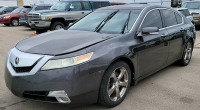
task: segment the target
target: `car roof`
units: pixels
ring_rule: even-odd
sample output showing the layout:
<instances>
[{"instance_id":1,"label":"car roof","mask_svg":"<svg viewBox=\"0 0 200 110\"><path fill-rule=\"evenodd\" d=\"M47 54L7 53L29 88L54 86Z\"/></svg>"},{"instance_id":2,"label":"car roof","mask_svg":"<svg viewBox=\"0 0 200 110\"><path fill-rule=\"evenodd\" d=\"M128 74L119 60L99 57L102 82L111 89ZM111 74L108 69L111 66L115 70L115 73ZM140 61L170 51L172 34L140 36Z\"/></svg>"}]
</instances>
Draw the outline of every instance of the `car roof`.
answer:
<instances>
[{"instance_id":1,"label":"car roof","mask_svg":"<svg viewBox=\"0 0 200 110\"><path fill-rule=\"evenodd\" d=\"M28 7L41 6L52 6L52 4L40 4L38 5L25 5L22 7Z\"/></svg>"},{"instance_id":2,"label":"car roof","mask_svg":"<svg viewBox=\"0 0 200 110\"><path fill-rule=\"evenodd\" d=\"M136 9L143 9L147 7L152 8L166 8L166 7L159 5L145 4L131 4L127 5L121 5L106 7L100 8L97 10L106 9L114 9L118 10L129 9L129 10Z\"/></svg>"}]
</instances>

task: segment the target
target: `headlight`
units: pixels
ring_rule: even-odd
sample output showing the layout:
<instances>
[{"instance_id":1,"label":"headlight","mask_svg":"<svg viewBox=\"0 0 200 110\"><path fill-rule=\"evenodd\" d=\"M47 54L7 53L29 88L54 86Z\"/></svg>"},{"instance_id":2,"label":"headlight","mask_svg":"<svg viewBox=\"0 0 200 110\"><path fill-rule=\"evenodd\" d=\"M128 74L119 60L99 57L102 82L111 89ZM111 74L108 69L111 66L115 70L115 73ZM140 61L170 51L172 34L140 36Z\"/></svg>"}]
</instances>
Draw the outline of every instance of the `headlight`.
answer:
<instances>
[{"instance_id":1,"label":"headlight","mask_svg":"<svg viewBox=\"0 0 200 110\"><path fill-rule=\"evenodd\" d=\"M80 56L69 58L54 60L50 60L40 69L42 70L46 70L55 69L68 67L76 65L89 61L93 54L93 52L86 54Z\"/></svg>"},{"instance_id":2,"label":"headlight","mask_svg":"<svg viewBox=\"0 0 200 110\"><path fill-rule=\"evenodd\" d=\"M10 16L5 16L4 19L10 18Z\"/></svg>"},{"instance_id":3,"label":"headlight","mask_svg":"<svg viewBox=\"0 0 200 110\"><path fill-rule=\"evenodd\" d=\"M50 20L50 18L45 16L42 16L41 14L41 19L44 20Z\"/></svg>"}]
</instances>

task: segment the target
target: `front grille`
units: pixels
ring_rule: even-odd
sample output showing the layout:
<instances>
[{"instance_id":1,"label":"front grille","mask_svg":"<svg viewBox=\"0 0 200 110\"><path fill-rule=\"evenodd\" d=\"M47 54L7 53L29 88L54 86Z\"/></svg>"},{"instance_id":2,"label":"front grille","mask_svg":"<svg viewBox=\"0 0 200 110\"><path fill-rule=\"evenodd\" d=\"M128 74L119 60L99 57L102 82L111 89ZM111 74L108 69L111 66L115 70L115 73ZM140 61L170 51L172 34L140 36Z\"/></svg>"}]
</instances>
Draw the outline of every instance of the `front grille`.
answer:
<instances>
[{"instance_id":1,"label":"front grille","mask_svg":"<svg viewBox=\"0 0 200 110\"><path fill-rule=\"evenodd\" d=\"M36 64L32 65L34 66L26 67L13 67L15 66L11 63L12 66L16 73L19 73L30 72Z\"/></svg>"},{"instance_id":2,"label":"front grille","mask_svg":"<svg viewBox=\"0 0 200 110\"><path fill-rule=\"evenodd\" d=\"M39 14L29 14L29 18L37 19L41 17L40 16Z\"/></svg>"},{"instance_id":3,"label":"front grille","mask_svg":"<svg viewBox=\"0 0 200 110\"><path fill-rule=\"evenodd\" d=\"M45 91L25 91L23 94L23 96L24 98L34 100L46 102L58 103L57 99L54 97L47 97L49 92Z\"/></svg>"}]
</instances>

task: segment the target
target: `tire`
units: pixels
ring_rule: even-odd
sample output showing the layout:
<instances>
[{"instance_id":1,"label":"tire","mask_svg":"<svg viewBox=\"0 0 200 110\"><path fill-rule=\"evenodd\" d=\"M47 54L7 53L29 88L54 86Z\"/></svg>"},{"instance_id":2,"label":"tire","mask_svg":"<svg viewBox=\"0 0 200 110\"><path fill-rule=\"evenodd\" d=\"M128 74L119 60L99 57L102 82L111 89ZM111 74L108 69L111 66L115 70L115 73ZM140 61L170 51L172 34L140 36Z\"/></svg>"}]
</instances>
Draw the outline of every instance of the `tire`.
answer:
<instances>
[{"instance_id":1,"label":"tire","mask_svg":"<svg viewBox=\"0 0 200 110\"><path fill-rule=\"evenodd\" d=\"M118 61L114 63L106 70L106 71L102 79L102 81L100 86L99 97L99 103L100 103L106 106L110 107L114 107L118 105L123 101L126 96L127 93L130 86L131 80L131 72L128 64L123 61ZM121 70L125 71L123 77L122 75L122 71L119 70ZM123 86L119 84L122 84L123 81ZM119 95L116 94L119 93ZM122 77L120 77L121 75ZM122 83L119 83L120 82ZM120 92L117 92L118 91Z\"/></svg>"},{"instance_id":2,"label":"tire","mask_svg":"<svg viewBox=\"0 0 200 110\"><path fill-rule=\"evenodd\" d=\"M11 25L14 26L19 26L19 20L17 19L12 19L11 21Z\"/></svg>"},{"instance_id":3,"label":"tire","mask_svg":"<svg viewBox=\"0 0 200 110\"><path fill-rule=\"evenodd\" d=\"M54 22L51 27L51 31L60 29L65 28L65 25L61 22Z\"/></svg>"},{"instance_id":4,"label":"tire","mask_svg":"<svg viewBox=\"0 0 200 110\"><path fill-rule=\"evenodd\" d=\"M179 62L179 64L183 66L187 66L190 62L192 56L193 46L191 39L190 41L189 39L184 48L184 50L183 55Z\"/></svg>"},{"instance_id":5,"label":"tire","mask_svg":"<svg viewBox=\"0 0 200 110\"><path fill-rule=\"evenodd\" d=\"M10 24L3 24L6 26L10 26Z\"/></svg>"}]
</instances>

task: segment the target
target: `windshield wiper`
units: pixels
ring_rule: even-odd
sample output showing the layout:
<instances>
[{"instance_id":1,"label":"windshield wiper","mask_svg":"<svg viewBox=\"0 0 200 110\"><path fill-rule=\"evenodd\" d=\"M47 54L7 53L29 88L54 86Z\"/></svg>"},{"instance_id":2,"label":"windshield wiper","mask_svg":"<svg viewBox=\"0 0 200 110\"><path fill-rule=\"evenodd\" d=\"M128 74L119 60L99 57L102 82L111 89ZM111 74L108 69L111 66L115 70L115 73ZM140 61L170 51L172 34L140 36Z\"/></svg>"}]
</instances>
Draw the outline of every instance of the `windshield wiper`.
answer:
<instances>
[{"instance_id":1,"label":"windshield wiper","mask_svg":"<svg viewBox=\"0 0 200 110\"><path fill-rule=\"evenodd\" d=\"M95 32L99 32L106 23L120 10L118 10L112 13L106 18L95 28Z\"/></svg>"},{"instance_id":2,"label":"windshield wiper","mask_svg":"<svg viewBox=\"0 0 200 110\"><path fill-rule=\"evenodd\" d=\"M125 29L127 26L127 30L128 30L128 26L130 18L131 12L130 10L128 18L125 23L121 31L122 34L124 34Z\"/></svg>"}]
</instances>

